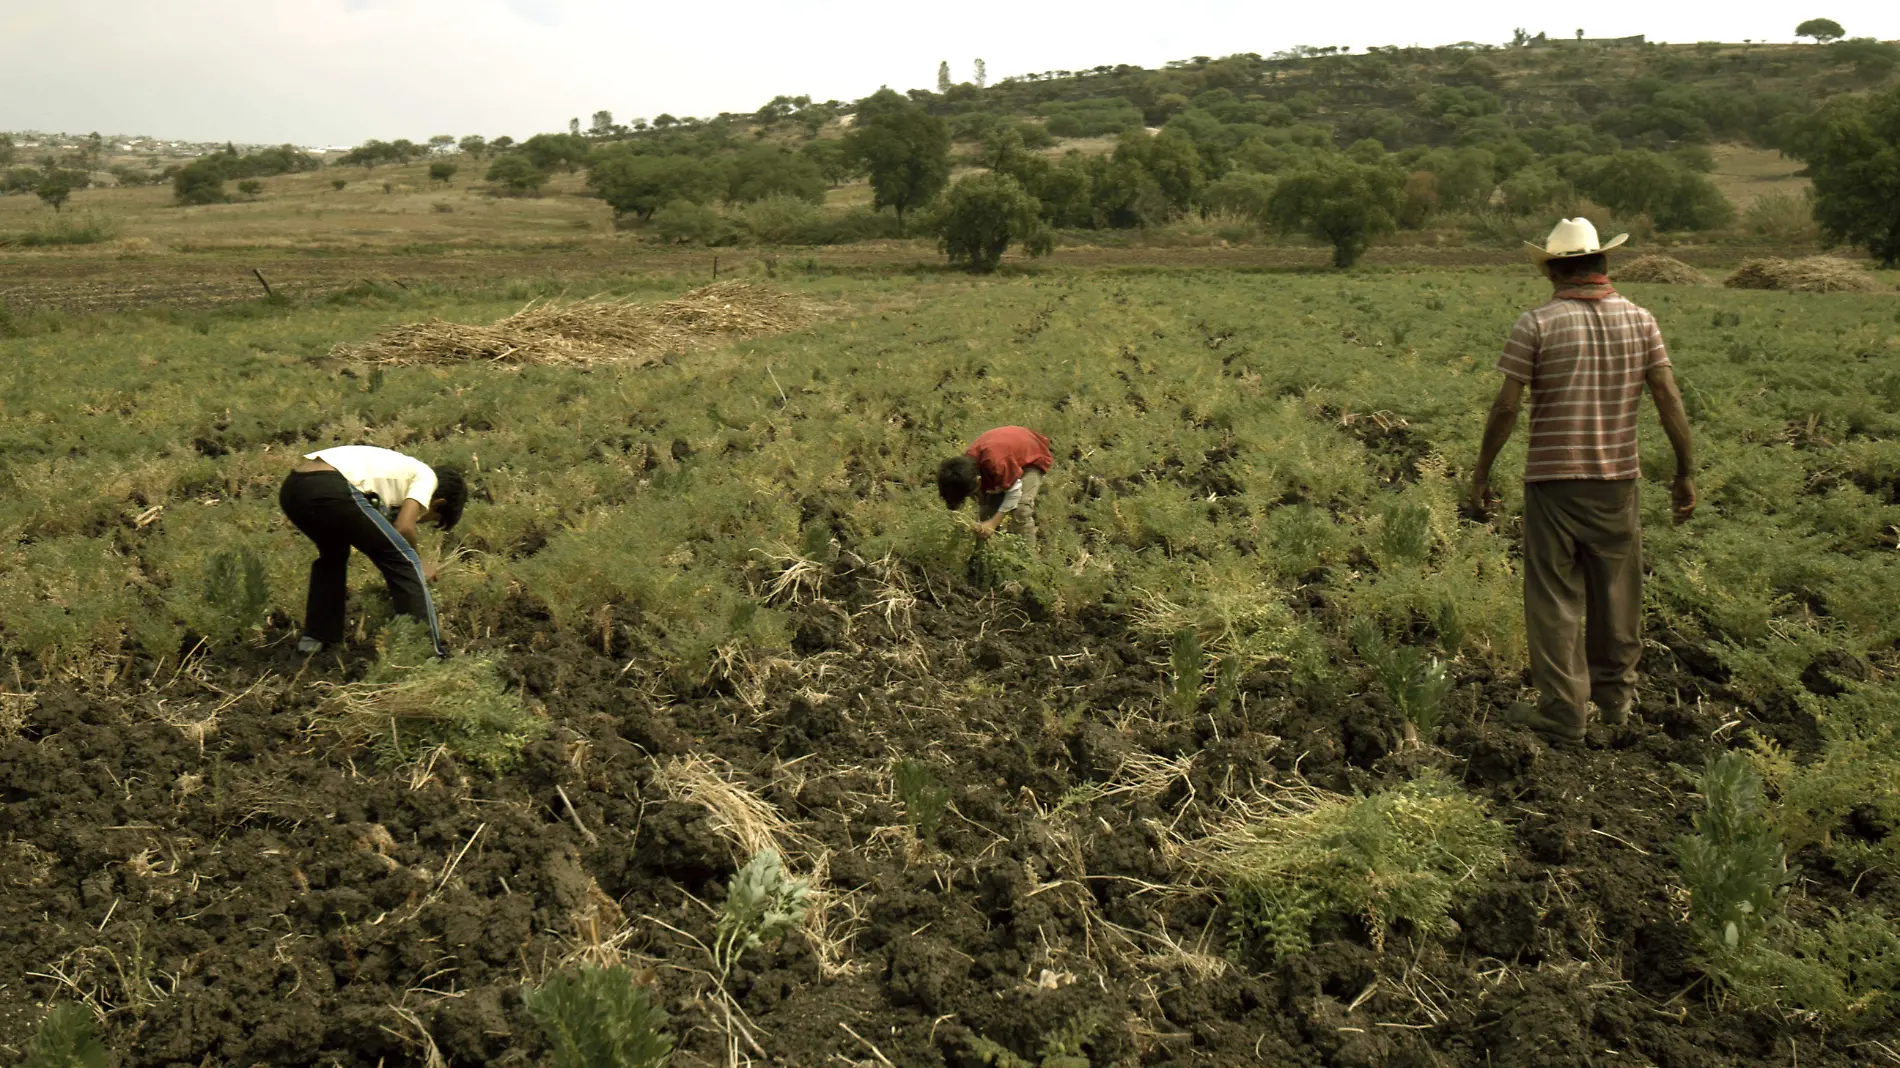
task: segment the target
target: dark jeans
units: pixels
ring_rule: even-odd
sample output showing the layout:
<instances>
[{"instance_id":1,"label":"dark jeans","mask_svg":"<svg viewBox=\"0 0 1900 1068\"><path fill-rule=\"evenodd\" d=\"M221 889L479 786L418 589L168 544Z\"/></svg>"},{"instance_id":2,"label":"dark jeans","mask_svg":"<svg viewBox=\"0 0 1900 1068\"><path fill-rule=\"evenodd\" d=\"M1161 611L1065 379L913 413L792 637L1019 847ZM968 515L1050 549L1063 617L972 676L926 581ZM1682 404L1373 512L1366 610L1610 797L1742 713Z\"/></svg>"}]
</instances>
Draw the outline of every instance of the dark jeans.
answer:
<instances>
[{"instance_id":1,"label":"dark jeans","mask_svg":"<svg viewBox=\"0 0 1900 1068\"><path fill-rule=\"evenodd\" d=\"M1580 735L1586 724L1588 700L1608 711L1632 699L1641 655L1642 557L1638 481L1573 480L1526 483L1524 513L1525 608L1532 682L1541 692L1540 710Z\"/></svg>"},{"instance_id":2,"label":"dark jeans","mask_svg":"<svg viewBox=\"0 0 1900 1068\"><path fill-rule=\"evenodd\" d=\"M397 612L427 623L438 656L446 655L419 555L380 510L373 505L337 471L293 472L280 489L280 507L291 522L317 545L319 555L311 567L307 599L304 635L326 643L343 641L348 567L352 547L363 552L381 570Z\"/></svg>"}]
</instances>

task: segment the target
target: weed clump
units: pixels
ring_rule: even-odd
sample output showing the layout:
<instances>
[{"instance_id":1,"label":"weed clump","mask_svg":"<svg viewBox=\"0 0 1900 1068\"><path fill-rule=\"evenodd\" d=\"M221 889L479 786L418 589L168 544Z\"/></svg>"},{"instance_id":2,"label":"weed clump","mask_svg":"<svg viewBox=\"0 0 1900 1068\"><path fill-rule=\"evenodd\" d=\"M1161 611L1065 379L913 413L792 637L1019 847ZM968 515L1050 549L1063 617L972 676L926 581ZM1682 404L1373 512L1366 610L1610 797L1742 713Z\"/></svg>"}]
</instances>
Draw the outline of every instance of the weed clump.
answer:
<instances>
[{"instance_id":1,"label":"weed clump","mask_svg":"<svg viewBox=\"0 0 1900 1068\"><path fill-rule=\"evenodd\" d=\"M238 638L263 622L270 601L265 565L260 555L247 546L215 553L207 563L204 593L204 600L214 614L218 633L212 636L228 639Z\"/></svg>"},{"instance_id":2,"label":"weed clump","mask_svg":"<svg viewBox=\"0 0 1900 1068\"><path fill-rule=\"evenodd\" d=\"M372 742L390 763L412 760L425 750L438 746L494 772L513 762L523 747L548 729L545 720L524 707L520 698L506 689L495 662L483 656L436 659L425 626L406 618L393 621L379 639L377 662L362 682L339 686L328 705L339 718L344 736Z\"/></svg>"},{"instance_id":3,"label":"weed clump","mask_svg":"<svg viewBox=\"0 0 1900 1068\"><path fill-rule=\"evenodd\" d=\"M1417 646L1393 645L1375 620L1361 618L1352 625L1352 642L1359 655L1371 668L1381 687L1404 718L1406 741L1413 746L1434 737L1442 718L1443 701L1452 683L1445 662ZM1455 626L1452 622L1441 619L1441 631ZM1454 620L1456 611L1453 606L1449 612Z\"/></svg>"},{"instance_id":4,"label":"weed clump","mask_svg":"<svg viewBox=\"0 0 1900 1068\"><path fill-rule=\"evenodd\" d=\"M1345 797L1306 787L1257 806L1234 826L1205 842L1200 863L1226 883L1226 903L1236 937L1278 959L1308 950L1323 931L1362 921L1375 949L1382 950L1390 926L1401 921L1423 935L1446 931L1450 907L1505 863L1506 829L1488 815L1485 805L1439 773L1428 771L1415 781L1362 797Z\"/></svg>"},{"instance_id":5,"label":"weed clump","mask_svg":"<svg viewBox=\"0 0 1900 1068\"><path fill-rule=\"evenodd\" d=\"M78 1003L64 1002L53 1005L38 1024L25 1052L22 1068L108 1068L111 1062L109 1052L100 1038L92 1013Z\"/></svg>"},{"instance_id":6,"label":"weed clump","mask_svg":"<svg viewBox=\"0 0 1900 1068\"><path fill-rule=\"evenodd\" d=\"M927 841L934 837L950 799L950 790L941 784L928 764L914 759L904 758L893 766L893 784L895 792L903 806L906 824L918 839Z\"/></svg>"},{"instance_id":7,"label":"weed clump","mask_svg":"<svg viewBox=\"0 0 1900 1068\"><path fill-rule=\"evenodd\" d=\"M558 973L539 986L523 989L523 1005L544 1031L550 1045L555 1068L650 1068L663 1062L672 1049L672 1038L663 1032L668 1018L644 987L635 984L633 972L624 965L608 967L583 967L577 972Z\"/></svg>"},{"instance_id":8,"label":"weed clump","mask_svg":"<svg viewBox=\"0 0 1900 1068\"><path fill-rule=\"evenodd\" d=\"M1870 912L1836 913L1818 929L1801 928L1782 913L1782 889L1790 879L1779 829L1767 818L1760 775L1746 756L1729 751L1709 762L1699 783L1705 807L1694 820L1695 833L1677 839L1674 849L1691 901L1691 923L1707 973L1742 1001L1754 1007L1778 1006L1810 1019L1841 1027L1866 1026L1889 1017L1900 1004L1900 934L1890 922Z\"/></svg>"}]
</instances>

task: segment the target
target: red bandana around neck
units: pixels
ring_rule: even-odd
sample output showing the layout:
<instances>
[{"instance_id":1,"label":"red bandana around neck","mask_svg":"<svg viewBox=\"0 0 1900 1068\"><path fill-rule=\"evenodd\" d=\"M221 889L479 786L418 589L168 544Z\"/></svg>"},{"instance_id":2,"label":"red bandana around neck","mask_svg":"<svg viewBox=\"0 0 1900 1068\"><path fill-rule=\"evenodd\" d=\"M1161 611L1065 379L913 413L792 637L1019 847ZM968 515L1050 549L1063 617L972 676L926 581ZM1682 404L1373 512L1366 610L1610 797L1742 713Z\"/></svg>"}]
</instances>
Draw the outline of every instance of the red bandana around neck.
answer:
<instances>
[{"instance_id":1,"label":"red bandana around neck","mask_svg":"<svg viewBox=\"0 0 1900 1068\"><path fill-rule=\"evenodd\" d=\"M1558 285L1554 295L1557 299L1599 300L1615 294L1614 290L1607 275L1598 273L1573 276Z\"/></svg>"}]
</instances>

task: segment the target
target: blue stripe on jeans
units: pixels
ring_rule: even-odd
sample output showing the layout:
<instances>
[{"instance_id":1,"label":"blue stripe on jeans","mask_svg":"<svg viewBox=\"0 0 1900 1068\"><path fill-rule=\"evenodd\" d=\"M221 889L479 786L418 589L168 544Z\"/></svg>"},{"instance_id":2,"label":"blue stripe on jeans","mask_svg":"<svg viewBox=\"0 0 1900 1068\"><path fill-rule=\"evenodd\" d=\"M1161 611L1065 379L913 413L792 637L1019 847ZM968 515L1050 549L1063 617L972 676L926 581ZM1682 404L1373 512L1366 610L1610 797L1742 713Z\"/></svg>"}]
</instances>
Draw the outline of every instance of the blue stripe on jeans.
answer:
<instances>
[{"instance_id":1,"label":"blue stripe on jeans","mask_svg":"<svg viewBox=\"0 0 1900 1068\"><path fill-rule=\"evenodd\" d=\"M428 584L418 552L396 529L380 509L370 503L361 491L352 484L351 489L352 495L359 508L367 515L411 563L415 570L427 613L427 621L436 655L444 658L448 655L440 637L437 618Z\"/></svg>"}]
</instances>

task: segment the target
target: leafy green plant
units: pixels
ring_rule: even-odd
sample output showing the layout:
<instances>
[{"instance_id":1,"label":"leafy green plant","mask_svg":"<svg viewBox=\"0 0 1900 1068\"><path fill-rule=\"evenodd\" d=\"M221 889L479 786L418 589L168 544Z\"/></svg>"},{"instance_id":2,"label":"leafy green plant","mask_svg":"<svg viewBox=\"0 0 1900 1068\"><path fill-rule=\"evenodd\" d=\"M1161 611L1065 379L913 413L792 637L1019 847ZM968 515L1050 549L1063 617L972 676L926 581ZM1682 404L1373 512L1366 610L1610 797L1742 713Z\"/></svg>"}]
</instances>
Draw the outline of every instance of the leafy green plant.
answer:
<instances>
[{"instance_id":1,"label":"leafy green plant","mask_svg":"<svg viewBox=\"0 0 1900 1068\"><path fill-rule=\"evenodd\" d=\"M1183 627L1175 632L1170 644L1170 679L1169 704L1176 716L1183 718L1191 717L1198 707L1207 665L1207 656L1198 631L1193 627Z\"/></svg>"},{"instance_id":2,"label":"leafy green plant","mask_svg":"<svg viewBox=\"0 0 1900 1068\"><path fill-rule=\"evenodd\" d=\"M544 1031L551 1048L554 1068L652 1068L663 1063L673 1047L672 1038L663 1032L669 1017L654 1001L648 989L636 984L632 970L623 965L608 967L582 967L576 972L558 972L538 987L523 988L523 1005Z\"/></svg>"},{"instance_id":3,"label":"leafy green plant","mask_svg":"<svg viewBox=\"0 0 1900 1068\"><path fill-rule=\"evenodd\" d=\"M1067 1019L1053 1031L1043 1034L1037 1059L1033 1061L984 1036L973 1036L967 1040L970 1050L983 1064L1003 1068L1090 1068L1091 1061L1085 1050L1085 1043L1102 1028L1102 1019L1097 1013L1085 1011Z\"/></svg>"},{"instance_id":4,"label":"leafy green plant","mask_svg":"<svg viewBox=\"0 0 1900 1068\"><path fill-rule=\"evenodd\" d=\"M110 1054L100 1038L93 1013L77 1003L63 1002L52 1006L40 1021L26 1048L22 1068L108 1068L111 1062Z\"/></svg>"},{"instance_id":5,"label":"leafy green plant","mask_svg":"<svg viewBox=\"0 0 1900 1068\"><path fill-rule=\"evenodd\" d=\"M1419 647L1392 644L1376 620L1362 618L1354 621L1351 628L1352 643L1359 655L1371 668L1381 687L1403 716L1407 743L1414 745L1434 737L1442 719L1443 701L1452 684L1445 662Z\"/></svg>"},{"instance_id":6,"label":"leafy green plant","mask_svg":"<svg viewBox=\"0 0 1900 1068\"><path fill-rule=\"evenodd\" d=\"M775 942L803 922L809 907L809 880L788 875L777 851L768 848L756 852L728 883L726 899L717 922L712 957L719 968L721 984L744 950Z\"/></svg>"},{"instance_id":7,"label":"leafy green plant","mask_svg":"<svg viewBox=\"0 0 1900 1068\"><path fill-rule=\"evenodd\" d=\"M1673 848L1690 893L1692 924L1707 951L1736 950L1752 941L1762 931L1780 888L1788 879L1779 832L1766 816L1760 776L1745 754L1729 750L1708 762L1699 782L1705 809L1694 818L1695 834L1677 838Z\"/></svg>"},{"instance_id":8,"label":"leafy green plant","mask_svg":"<svg viewBox=\"0 0 1900 1068\"><path fill-rule=\"evenodd\" d=\"M927 841L934 837L950 799L950 790L941 784L928 763L905 757L893 765L893 784L895 792L903 807L907 825L920 840Z\"/></svg>"},{"instance_id":9,"label":"leafy green plant","mask_svg":"<svg viewBox=\"0 0 1900 1068\"><path fill-rule=\"evenodd\" d=\"M1504 864L1508 831L1488 815L1486 805L1434 770L1413 781L1363 797L1348 797L1312 791L1210 842L1203 863L1225 878L1226 904L1237 936L1278 958L1308 950L1323 929L1363 922L1375 949L1382 949L1390 926L1403 921L1419 934L1437 934L1449 929L1449 908Z\"/></svg>"},{"instance_id":10,"label":"leafy green plant","mask_svg":"<svg viewBox=\"0 0 1900 1068\"><path fill-rule=\"evenodd\" d=\"M1385 507L1382 513L1377 545L1382 561L1422 563L1428 558L1432 546L1431 513L1427 506L1419 502L1395 501Z\"/></svg>"},{"instance_id":11,"label":"leafy green plant","mask_svg":"<svg viewBox=\"0 0 1900 1068\"><path fill-rule=\"evenodd\" d=\"M328 704L346 736L367 741L378 747L387 762L410 760L428 748L438 746L493 771L511 764L526 744L547 731L547 721L524 706L520 696L507 690L495 661L481 655L436 659L426 626L405 617L393 620L379 638L377 661L362 681L339 686Z\"/></svg>"},{"instance_id":12,"label":"leafy green plant","mask_svg":"<svg viewBox=\"0 0 1900 1068\"><path fill-rule=\"evenodd\" d=\"M264 559L249 546L215 552L207 563L203 599L218 615L224 633L215 636L229 639L237 638L263 622L269 601L269 590Z\"/></svg>"}]
</instances>

